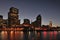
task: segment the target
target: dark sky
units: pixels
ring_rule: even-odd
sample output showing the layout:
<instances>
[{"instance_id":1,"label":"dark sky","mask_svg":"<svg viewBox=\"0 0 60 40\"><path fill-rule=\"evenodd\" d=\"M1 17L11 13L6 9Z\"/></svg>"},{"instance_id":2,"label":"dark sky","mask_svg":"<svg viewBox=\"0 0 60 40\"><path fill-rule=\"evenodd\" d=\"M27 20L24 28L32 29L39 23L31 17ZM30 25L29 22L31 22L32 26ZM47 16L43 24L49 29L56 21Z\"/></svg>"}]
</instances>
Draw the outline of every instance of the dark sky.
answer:
<instances>
[{"instance_id":1,"label":"dark sky","mask_svg":"<svg viewBox=\"0 0 60 40\"><path fill-rule=\"evenodd\" d=\"M45 25L49 24L50 17L53 23L53 25L59 25L60 27L60 1L58 0L0 0L0 15L3 15L3 18L6 19L8 18L8 14L10 6L11 7L15 7L19 9L19 19L21 19L21 23L23 23L23 19L26 18L30 19L30 21L35 21L36 16L40 14L41 14L42 18L42 24L46 24Z\"/></svg>"}]
</instances>

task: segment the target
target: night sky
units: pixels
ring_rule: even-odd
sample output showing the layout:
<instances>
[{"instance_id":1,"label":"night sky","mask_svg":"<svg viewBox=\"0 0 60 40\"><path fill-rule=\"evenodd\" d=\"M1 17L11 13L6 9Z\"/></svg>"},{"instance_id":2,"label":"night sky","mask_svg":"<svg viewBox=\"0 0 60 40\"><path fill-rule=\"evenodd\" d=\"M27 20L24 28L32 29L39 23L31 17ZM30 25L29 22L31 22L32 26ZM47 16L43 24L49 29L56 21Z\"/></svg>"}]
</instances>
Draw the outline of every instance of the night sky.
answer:
<instances>
[{"instance_id":1,"label":"night sky","mask_svg":"<svg viewBox=\"0 0 60 40\"><path fill-rule=\"evenodd\" d=\"M53 20L52 21L53 23L53 27L54 25L58 26L56 25L60 26L60 1L58 0L0 0L0 15L3 15L3 18L6 19L8 18L8 14L10 6L11 7L15 7L19 9L19 19L21 19L21 23L23 23L23 19L28 18L26 19L30 19L31 22L35 21L35 19L37 16L37 15L41 14L42 18L42 25L45 24L43 25L48 25L49 24L49 20ZM50 19L50 18L51 18L52 19Z\"/></svg>"}]
</instances>

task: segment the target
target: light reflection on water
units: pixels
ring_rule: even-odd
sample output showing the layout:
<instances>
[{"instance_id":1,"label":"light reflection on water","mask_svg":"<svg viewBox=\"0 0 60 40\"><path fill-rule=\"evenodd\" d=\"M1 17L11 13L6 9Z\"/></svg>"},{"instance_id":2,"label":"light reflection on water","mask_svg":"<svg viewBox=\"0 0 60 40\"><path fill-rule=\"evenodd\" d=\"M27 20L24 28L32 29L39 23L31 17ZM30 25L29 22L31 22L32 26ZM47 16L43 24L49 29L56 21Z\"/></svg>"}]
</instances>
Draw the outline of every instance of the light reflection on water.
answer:
<instances>
[{"instance_id":1,"label":"light reflection on water","mask_svg":"<svg viewBox=\"0 0 60 40\"><path fill-rule=\"evenodd\" d=\"M51 31L47 32L46 31L42 32L30 31L29 32L25 31L26 32L20 31L1 31L0 34L0 40L60 40L60 32L55 31Z\"/></svg>"}]
</instances>

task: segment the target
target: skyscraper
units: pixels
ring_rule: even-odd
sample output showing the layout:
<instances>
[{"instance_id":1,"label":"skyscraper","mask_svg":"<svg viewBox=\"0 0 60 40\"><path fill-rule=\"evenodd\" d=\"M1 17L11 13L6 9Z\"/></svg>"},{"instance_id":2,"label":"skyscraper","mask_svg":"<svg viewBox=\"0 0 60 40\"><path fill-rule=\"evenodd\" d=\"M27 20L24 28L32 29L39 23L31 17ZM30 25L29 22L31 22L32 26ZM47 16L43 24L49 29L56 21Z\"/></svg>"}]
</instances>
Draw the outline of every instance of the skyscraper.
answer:
<instances>
[{"instance_id":1,"label":"skyscraper","mask_svg":"<svg viewBox=\"0 0 60 40\"><path fill-rule=\"evenodd\" d=\"M14 27L19 26L20 22L18 14L18 9L13 7L11 7L8 14L8 26L10 27Z\"/></svg>"}]
</instances>

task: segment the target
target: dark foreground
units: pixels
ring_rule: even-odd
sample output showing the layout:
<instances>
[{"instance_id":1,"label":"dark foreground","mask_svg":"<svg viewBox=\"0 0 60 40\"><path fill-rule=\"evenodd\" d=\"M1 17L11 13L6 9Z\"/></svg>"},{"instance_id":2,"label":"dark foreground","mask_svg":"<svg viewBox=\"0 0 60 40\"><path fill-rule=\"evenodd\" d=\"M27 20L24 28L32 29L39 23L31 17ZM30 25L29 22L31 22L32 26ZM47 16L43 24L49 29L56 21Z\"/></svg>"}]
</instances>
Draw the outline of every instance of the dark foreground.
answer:
<instances>
[{"instance_id":1,"label":"dark foreground","mask_svg":"<svg viewBox=\"0 0 60 40\"><path fill-rule=\"evenodd\" d=\"M38 31L40 32L34 31L23 31L25 32L21 31L0 31L0 40L60 40L60 32L58 31Z\"/></svg>"}]
</instances>

